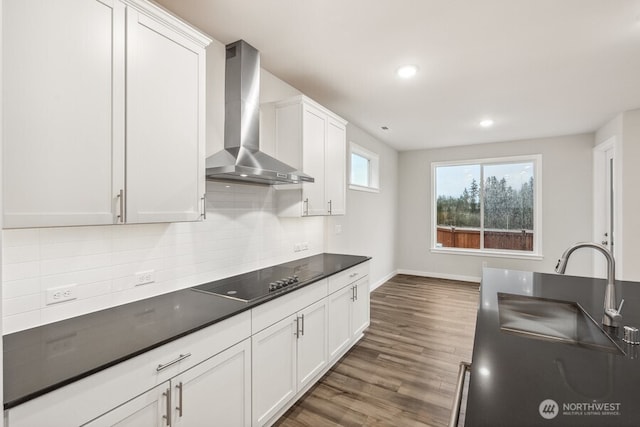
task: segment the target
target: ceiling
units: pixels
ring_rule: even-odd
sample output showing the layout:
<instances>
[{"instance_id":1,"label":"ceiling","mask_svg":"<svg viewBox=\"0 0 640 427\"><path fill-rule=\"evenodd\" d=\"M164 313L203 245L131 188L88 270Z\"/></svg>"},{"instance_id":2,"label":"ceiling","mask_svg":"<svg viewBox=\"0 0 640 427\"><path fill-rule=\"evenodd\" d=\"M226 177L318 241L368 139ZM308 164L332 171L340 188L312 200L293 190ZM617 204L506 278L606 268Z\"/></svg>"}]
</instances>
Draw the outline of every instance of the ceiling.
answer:
<instances>
[{"instance_id":1,"label":"ceiling","mask_svg":"<svg viewBox=\"0 0 640 427\"><path fill-rule=\"evenodd\" d=\"M160 4L225 44L242 38L261 51L262 67L372 135L399 150L408 150L593 132L620 112L640 107L640 0L252 0L157 0ZM412 79L401 79L394 72L405 63L419 66L418 74ZM479 121L490 117L496 123L490 128L480 128Z\"/></svg>"}]
</instances>

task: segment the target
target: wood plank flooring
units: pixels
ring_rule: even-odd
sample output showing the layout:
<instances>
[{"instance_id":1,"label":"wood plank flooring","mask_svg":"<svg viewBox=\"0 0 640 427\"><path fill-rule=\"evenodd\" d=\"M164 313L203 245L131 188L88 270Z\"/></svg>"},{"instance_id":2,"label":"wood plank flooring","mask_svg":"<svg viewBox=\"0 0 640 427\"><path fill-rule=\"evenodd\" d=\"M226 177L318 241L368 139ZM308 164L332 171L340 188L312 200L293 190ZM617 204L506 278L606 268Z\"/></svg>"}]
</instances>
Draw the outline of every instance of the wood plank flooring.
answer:
<instances>
[{"instance_id":1,"label":"wood plank flooring","mask_svg":"<svg viewBox=\"0 0 640 427\"><path fill-rule=\"evenodd\" d=\"M371 325L361 340L308 392L274 425L279 427L322 426L447 426L452 405L459 361L471 361L472 348L479 294L478 284L405 275L397 275L371 293Z\"/></svg>"}]
</instances>

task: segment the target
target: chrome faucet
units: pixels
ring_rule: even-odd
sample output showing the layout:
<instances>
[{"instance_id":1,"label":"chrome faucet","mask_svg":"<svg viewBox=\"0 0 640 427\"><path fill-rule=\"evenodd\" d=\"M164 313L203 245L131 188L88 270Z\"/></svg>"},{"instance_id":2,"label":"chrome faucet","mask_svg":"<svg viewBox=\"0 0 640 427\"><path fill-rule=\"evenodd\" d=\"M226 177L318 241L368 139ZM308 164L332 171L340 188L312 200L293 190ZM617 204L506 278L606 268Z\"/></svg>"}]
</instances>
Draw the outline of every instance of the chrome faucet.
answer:
<instances>
[{"instance_id":1,"label":"chrome faucet","mask_svg":"<svg viewBox=\"0 0 640 427\"><path fill-rule=\"evenodd\" d=\"M555 267L555 271L560 274L565 273L569 257L576 249L587 247L592 248L600 252L606 257L607 263L607 282L605 290L604 306L603 325L613 327L619 327L622 323L622 317L621 312L624 300L621 301L620 306L616 309L615 280L615 261L613 255L606 247L599 244L587 242L581 242L573 245L565 251Z\"/></svg>"}]
</instances>

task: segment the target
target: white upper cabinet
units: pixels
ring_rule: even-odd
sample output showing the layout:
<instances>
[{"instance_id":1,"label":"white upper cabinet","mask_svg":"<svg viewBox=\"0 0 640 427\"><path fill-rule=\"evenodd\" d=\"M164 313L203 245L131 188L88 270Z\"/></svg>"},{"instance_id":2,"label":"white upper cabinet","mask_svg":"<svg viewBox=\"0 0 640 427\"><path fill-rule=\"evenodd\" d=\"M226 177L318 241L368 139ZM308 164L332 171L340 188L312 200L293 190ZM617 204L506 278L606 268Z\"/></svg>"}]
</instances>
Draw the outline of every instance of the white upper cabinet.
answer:
<instances>
[{"instance_id":1,"label":"white upper cabinet","mask_svg":"<svg viewBox=\"0 0 640 427\"><path fill-rule=\"evenodd\" d=\"M278 186L277 199L278 215L285 216L340 215L345 213L346 164L346 121L326 109L305 96L298 96L291 99L280 102L275 105L276 119L276 154L277 158L313 177L316 182L293 186Z\"/></svg>"},{"instance_id":2,"label":"white upper cabinet","mask_svg":"<svg viewBox=\"0 0 640 427\"><path fill-rule=\"evenodd\" d=\"M124 188L124 147L123 143L124 109L124 5L118 1L78 0L50 1L20 0L5 0L3 4L3 75L3 101L4 127L3 165L4 227L100 224L115 223L118 209L115 197L119 188Z\"/></svg>"},{"instance_id":3,"label":"white upper cabinet","mask_svg":"<svg viewBox=\"0 0 640 427\"><path fill-rule=\"evenodd\" d=\"M204 149L205 99L203 90L205 85L205 56L203 46L133 8L127 10L126 97L127 124L126 129L126 222L157 222L198 220L202 210L201 198L204 193Z\"/></svg>"},{"instance_id":4,"label":"white upper cabinet","mask_svg":"<svg viewBox=\"0 0 640 427\"><path fill-rule=\"evenodd\" d=\"M202 209L201 198L204 192L204 128L205 48L209 39L146 0L62 0L53 2L41 0L6 0L3 4L3 88L4 139L3 168L4 226L8 228L54 226L198 220Z\"/></svg>"}]
</instances>

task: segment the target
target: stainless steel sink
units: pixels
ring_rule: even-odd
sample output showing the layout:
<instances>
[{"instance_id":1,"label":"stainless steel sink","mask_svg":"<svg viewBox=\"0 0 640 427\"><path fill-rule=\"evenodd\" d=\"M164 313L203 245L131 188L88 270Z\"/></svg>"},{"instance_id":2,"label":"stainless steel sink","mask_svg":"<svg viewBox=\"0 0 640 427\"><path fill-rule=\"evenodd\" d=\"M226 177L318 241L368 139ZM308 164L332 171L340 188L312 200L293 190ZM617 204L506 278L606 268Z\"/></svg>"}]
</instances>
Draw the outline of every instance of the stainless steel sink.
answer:
<instances>
[{"instance_id":1,"label":"stainless steel sink","mask_svg":"<svg viewBox=\"0 0 640 427\"><path fill-rule=\"evenodd\" d=\"M501 330L506 332L520 335L530 338L566 343L601 351L625 355L618 345L612 340L598 324L578 303L574 302L502 293L498 293L498 299L500 326Z\"/></svg>"}]
</instances>

